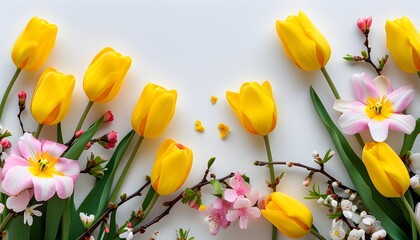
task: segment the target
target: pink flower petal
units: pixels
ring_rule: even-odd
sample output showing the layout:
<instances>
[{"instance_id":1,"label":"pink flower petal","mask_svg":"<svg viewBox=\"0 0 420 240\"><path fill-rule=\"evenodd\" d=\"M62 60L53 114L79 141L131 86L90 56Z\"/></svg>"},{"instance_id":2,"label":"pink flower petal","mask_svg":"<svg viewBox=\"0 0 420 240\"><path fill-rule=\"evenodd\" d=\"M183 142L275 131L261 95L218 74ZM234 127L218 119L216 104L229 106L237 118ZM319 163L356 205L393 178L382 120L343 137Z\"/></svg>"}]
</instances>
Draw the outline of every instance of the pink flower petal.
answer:
<instances>
[{"instance_id":1,"label":"pink flower petal","mask_svg":"<svg viewBox=\"0 0 420 240\"><path fill-rule=\"evenodd\" d=\"M380 75L373 80L375 84L377 89L378 89L378 95L381 96L385 95L385 96L390 93L391 93L393 89L392 88L391 82L385 76L381 75Z\"/></svg>"},{"instance_id":2,"label":"pink flower petal","mask_svg":"<svg viewBox=\"0 0 420 240\"><path fill-rule=\"evenodd\" d=\"M338 122L342 130L345 134L353 134L358 133L366 129L367 129L369 120L370 120L367 116L363 109L353 109L355 110L350 110L345 112L339 117Z\"/></svg>"},{"instance_id":3,"label":"pink flower petal","mask_svg":"<svg viewBox=\"0 0 420 240\"><path fill-rule=\"evenodd\" d=\"M252 206L252 204L250 200L246 198L240 198L236 200L233 206L234 209L237 209L248 208Z\"/></svg>"},{"instance_id":4,"label":"pink flower petal","mask_svg":"<svg viewBox=\"0 0 420 240\"><path fill-rule=\"evenodd\" d=\"M259 218L261 216L261 212L259 208L256 207L252 207L248 209L248 211L249 215L255 217L255 218Z\"/></svg>"},{"instance_id":5,"label":"pink flower petal","mask_svg":"<svg viewBox=\"0 0 420 240\"><path fill-rule=\"evenodd\" d=\"M373 81L367 74L363 73L361 74L354 74L352 77L352 83L356 96L356 97L360 102L365 103L366 103L367 96L368 97L374 97L378 96L378 92L376 87Z\"/></svg>"},{"instance_id":6,"label":"pink flower petal","mask_svg":"<svg viewBox=\"0 0 420 240\"><path fill-rule=\"evenodd\" d=\"M72 178L65 176L55 176L54 178L56 182L56 189L58 197L62 199L66 199L66 198L70 197L73 192L74 186L74 182Z\"/></svg>"},{"instance_id":7,"label":"pink flower petal","mask_svg":"<svg viewBox=\"0 0 420 240\"><path fill-rule=\"evenodd\" d=\"M339 99L334 102L333 108L337 111L341 112L345 112L354 108L363 108L367 106L363 103L359 101L352 101Z\"/></svg>"},{"instance_id":8,"label":"pink flower petal","mask_svg":"<svg viewBox=\"0 0 420 240\"><path fill-rule=\"evenodd\" d=\"M392 130L403 132L407 134L411 134L415 127L416 121L413 116L409 115L397 114L393 114L389 119L389 128Z\"/></svg>"},{"instance_id":9,"label":"pink flower petal","mask_svg":"<svg viewBox=\"0 0 420 240\"><path fill-rule=\"evenodd\" d=\"M33 186L32 179L31 179L33 175L29 172L27 167L16 166L8 170L4 177L2 184L3 189L9 194L12 195L16 195L20 193L22 191L28 188L32 188Z\"/></svg>"},{"instance_id":10,"label":"pink flower petal","mask_svg":"<svg viewBox=\"0 0 420 240\"><path fill-rule=\"evenodd\" d=\"M392 107L396 113L400 113L408 107L414 98L414 91L411 86L404 86L394 91L387 96L387 97L390 101L392 103Z\"/></svg>"},{"instance_id":11,"label":"pink flower petal","mask_svg":"<svg viewBox=\"0 0 420 240\"><path fill-rule=\"evenodd\" d=\"M373 120L369 121L368 125L372 138L377 142L382 142L387 138L388 132L389 122L390 121L386 120L379 121L371 119Z\"/></svg>"},{"instance_id":12,"label":"pink flower petal","mask_svg":"<svg viewBox=\"0 0 420 240\"><path fill-rule=\"evenodd\" d=\"M35 198L38 201L45 201L49 199L55 194L56 188L56 182L55 178L45 178L33 177L34 192Z\"/></svg>"},{"instance_id":13,"label":"pink flower petal","mask_svg":"<svg viewBox=\"0 0 420 240\"><path fill-rule=\"evenodd\" d=\"M44 152L48 152L52 155L57 156L61 156L63 152L67 149L67 147L66 145L51 141L47 140L42 140L42 147L41 151Z\"/></svg>"},{"instance_id":14,"label":"pink flower petal","mask_svg":"<svg viewBox=\"0 0 420 240\"><path fill-rule=\"evenodd\" d=\"M226 215L226 219L231 222L236 220L239 216L239 211L237 210L230 210Z\"/></svg>"},{"instance_id":15,"label":"pink flower petal","mask_svg":"<svg viewBox=\"0 0 420 240\"><path fill-rule=\"evenodd\" d=\"M28 205L30 200L31 200L33 194L31 190L26 189L23 191L15 196L10 196L6 201L6 206L10 209L11 209L15 212L21 212L25 210Z\"/></svg>"},{"instance_id":16,"label":"pink flower petal","mask_svg":"<svg viewBox=\"0 0 420 240\"><path fill-rule=\"evenodd\" d=\"M247 216L241 216L239 219L239 225L240 229L245 229L247 228L248 218Z\"/></svg>"},{"instance_id":17,"label":"pink flower petal","mask_svg":"<svg viewBox=\"0 0 420 240\"><path fill-rule=\"evenodd\" d=\"M80 166L79 166L77 161L72 160L64 158L59 158L56 164L55 163L55 167L58 172L62 172L65 175L71 177L75 181L80 173Z\"/></svg>"},{"instance_id":18,"label":"pink flower petal","mask_svg":"<svg viewBox=\"0 0 420 240\"><path fill-rule=\"evenodd\" d=\"M6 159L4 166L2 170L2 174L5 175L9 169L13 168L14 167L20 166L24 167L28 167L30 164L27 160L17 155L13 155L15 154L11 155Z\"/></svg>"},{"instance_id":19,"label":"pink flower petal","mask_svg":"<svg viewBox=\"0 0 420 240\"><path fill-rule=\"evenodd\" d=\"M18 142L19 154L16 155L20 155L24 158L27 159L32 158L30 157L35 158L37 152L41 152L41 142L35 138L32 134L26 133L21 137L20 137Z\"/></svg>"},{"instance_id":20,"label":"pink flower petal","mask_svg":"<svg viewBox=\"0 0 420 240\"><path fill-rule=\"evenodd\" d=\"M224 193L224 196L223 196L226 201L233 202L237 199L238 195L236 191L232 189L226 189Z\"/></svg>"}]
</instances>

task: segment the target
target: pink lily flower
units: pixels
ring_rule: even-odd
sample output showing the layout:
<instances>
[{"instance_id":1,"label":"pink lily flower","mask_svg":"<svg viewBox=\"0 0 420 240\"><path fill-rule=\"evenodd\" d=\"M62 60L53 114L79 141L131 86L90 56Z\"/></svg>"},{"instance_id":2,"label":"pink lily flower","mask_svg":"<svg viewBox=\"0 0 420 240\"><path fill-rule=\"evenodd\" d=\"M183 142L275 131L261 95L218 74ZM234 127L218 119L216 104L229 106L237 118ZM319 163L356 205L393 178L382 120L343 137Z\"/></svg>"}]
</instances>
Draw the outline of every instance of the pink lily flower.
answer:
<instances>
[{"instance_id":1,"label":"pink lily flower","mask_svg":"<svg viewBox=\"0 0 420 240\"><path fill-rule=\"evenodd\" d=\"M369 129L372 138L377 142L382 142L387 138L389 129L402 132L409 134L414 130L415 124L414 116L402 114L402 111L407 108L414 98L414 92L411 86L406 86L393 90L390 81L384 76L379 76L372 80L367 74L362 73L353 75L352 80L353 86L357 99L356 101L337 100L334 104L334 109L343 113L338 119L338 123L345 134L354 134Z\"/></svg>"},{"instance_id":2,"label":"pink lily flower","mask_svg":"<svg viewBox=\"0 0 420 240\"><path fill-rule=\"evenodd\" d=\"M244 179L238 171L237 173L235 173L234 177L230 178L229 183L229 185L233 188L231 189L226 189L224 193L224 198L226 201L233 202L239 197L242 197L246 195L250 192L250 186L246 183Z\"/></svg>"},{"instance_id":3,"label":"pink lily flower","mask_svg":"<svg viewBox=\"0 0 420 240\"><path fill-rule=\"evenodd\" d=\"M68 198L72 194L74 187L74 183L80 172L80 168L77 162L72 160L60 157L67 147L65 145L46 140L38 140L29 133L25 133L22 137L20 137L18 142L7 159L2 170L2 174L4 178L1 184L4 191L10 196L18 196L22 191L33 189L34 196L37 201L45 201L49 199L56 193L62 199Z\"/></svg>"}]
</instances>

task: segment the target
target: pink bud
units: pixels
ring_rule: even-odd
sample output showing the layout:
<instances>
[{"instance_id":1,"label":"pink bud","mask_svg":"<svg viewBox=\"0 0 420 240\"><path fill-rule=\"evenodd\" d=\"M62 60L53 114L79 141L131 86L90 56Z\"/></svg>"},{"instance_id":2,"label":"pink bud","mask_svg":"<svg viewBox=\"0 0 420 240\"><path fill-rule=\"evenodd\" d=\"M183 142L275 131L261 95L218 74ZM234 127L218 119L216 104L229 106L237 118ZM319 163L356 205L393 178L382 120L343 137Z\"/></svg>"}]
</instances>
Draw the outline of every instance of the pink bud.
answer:
<instances>
[{"instance_id":1,"label":"pink bud","mask_svg":"<svg viewBox=\"0 0 420 240\"><path fill-rule=\"evenodd\" d=\"M85 149L86 150L87 150L91 148L92 144L90 141L86 144Z\"/></svg>"},{"instance_id":2,"label":"pink bud","mask_svg":"<svg viewBox=\"0 0 420 240\"><path fill-rule=\"evenodd\" d=\"M111 131L111 132L107 134L107 139L109 143L114 143L114 145L117 141L117 132L113 131Z\"/></svg>"},{"instance_id":3,"label":"pink bud","mask_svg":"<svg viewBox=\"0 0 420 240\"><path fill-rule=\"evenodd\" d=\"M8 140L4 138L0 140L0 144L4 149L12 147L11 146L11 142Z\"/></svg>"},{"instance_id":4,"label":"pink bud","mask_svg":"<svg viewBox=\"0 0 420 240\"><path fill-rule=\"evenodd\" d=\"M83 130L78 130L80 131L77 131L74 135L75 138L79 138L84 132Z\"/></svg>"},{"instance_id":5,"label":"pink bud","mask_svg":"<svg viewBox=\"0 0 420 240\"><path fill-rule=\"evenodd\" d=\"M108 143L102 146L106 149L110 149L115 147L115 143Z\"/></svg>"},{"instance_id":6,"label":"pink bud","mask_svg":"<svg viewBox=\"0 0 420 240\"><path fill-rule=\"evenodd\" d=\"M18 94L18 104L20 108L23 108L20 110L23 110L25 105L27 94L26 96L26 92L22 91L19 91Z\"/></svg>"},{"instance_id":7,"label":"pink bud","mask_svg":"<svg viewBox=\"0 0 420 240\"><path fill-rule=\"evenodd\" d=\"M128 222L127 225L128 228L132 228L131 222Z\"/></svg>"},{"instance_id":8,"label":"pink bud","mask_svg":"<svg viewBox=\"0 0 420 240\"><path fill-rule=\"evenodd\" d=\"M110 122L114 120L114 117L111 111L107 111L103 116L103 122L105 123Z\"/></svg>"},{"instance_id":9,"label":"pink bud","mask_svg":"<svg viewBox=\"0 0 420 240\"><path fill-rule=\"evenodd\" d=\"M357 25L360 30L364 33L366 33L370 28L372 24L372 17L368 16L370 17L359 18L357 21Z\"/></svg>"},{"instance_id":10,"label":"pink bud","mask_svg":"<svg viewBox=\"0 0 420 240\"><path fill-rule=\"evenodd\" d=\"M109 233L110 230L109 227L105 227L105 231L104 229L105 233Z\"/></svg>"}]
</instances>

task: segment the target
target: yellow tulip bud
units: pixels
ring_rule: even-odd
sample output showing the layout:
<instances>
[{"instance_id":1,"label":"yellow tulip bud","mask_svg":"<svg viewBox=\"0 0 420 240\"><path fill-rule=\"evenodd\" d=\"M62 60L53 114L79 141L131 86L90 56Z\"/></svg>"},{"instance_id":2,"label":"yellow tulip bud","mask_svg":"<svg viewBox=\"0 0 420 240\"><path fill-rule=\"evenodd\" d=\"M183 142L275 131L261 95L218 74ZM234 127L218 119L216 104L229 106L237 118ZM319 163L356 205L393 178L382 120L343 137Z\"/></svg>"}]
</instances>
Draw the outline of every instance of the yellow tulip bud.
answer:
<instances>
[{"instance_id":1,"label":"yellow tulip bud","mask_svg":"<svg viewBox=\"0 0 420 240\"><path fill-rule=\"evenodd\" d=\"M225 93L228 101L235 112L243 127L252 134L262 135L264 136L271 132L275 128L277 121L277 113L270 83L266 81L261 85L256 82L247 82L242 85L239 93L228 91Z\"/></svg>"},{"instance_id":2,"label":"yellow tulip bud","mask_svg":"<svg viewBox=\"0 0 420 240\"><path fill-rule=\"evenodd\" d=\"M62 121L68 110L70 103L75 82L75 78L71 75L65 75L52 68L47 68L42 74L39 79L33 94L31 104L31 112L36 121L40 124L47 125L53 125Z\"/></svg>"},{"instance_id":3,"label":"yellow tulip bud","mask_svg":"<svg viewBox=\"0 0 420 240\"><path fill-rule=\"evenodd\" d=\"M44 20L36 17L33 17L28 23L23 31L19 36L16 41L13 47L11 55L13 61L17 68L24 70L31 71L39 70L46 61L55 44L56 37L57 33L57 25L51 24Z\"/></svg>"},{"instance_id":4,"label":"yellow tulip bud","mask_svg":"<svg viewBox=\"0 0 420 240\"><path fill-rule=\"evenodd\" d=\"M277 20L276 27L278 35L283 45L284 50L287 56L299 67L307 71L318 70L326 65L331 55L331 49L329 43L319 30L316 28L306 14L301 11L297 16L289 16L285 21Z\"/></svg>"},{"instance_id":5,"label":"yellow tulip bud","mask_svg":"<svg viewBox=\"0 0 420 240\"><path fill-rule=\"evenodd\" d=\"M141 95L132 113L132 127L138 134L146 138L156 138L166 129L171 120L174 115L177 97L177 90L167 90L160 86L150 83L145 86Z\"/></svg>"},{"instance_id":6,"label":"yellow tulip bud","mask_svg":"<svg viewBox=\"0 0 420 240\"><path fill-rule=\"evenodd\" d=\"M98 53L92 61L87 70L84 77L83 86L84 90L90 101L99 102L107 102L116 97L122 85L124 78L130 67L132 61L130 57L122 55L108 46Z\"/></svg>"},{"instance_id":7,"label":"yellow tulip bud","mask_svg":"<svg viewBox=\"0 0 420 240\"><path fill-rule=\"evenodd\" d=\"M162 143L157 153L151 175L151 183L156 192L161 195L168 195L174 192L180 188L183 184L187 178L192 167L193 155L192 151L187 147L181 144L177 143L172 139L168 139Z\"/></svg>"},{"instance_id":8,"label":"yellow tulip bud","mask_svg":"<svg viewBox=\"0 0 420 240\"><path fill-rule=\"evenodd\" d=\"M309 209L304 205L300 202L284 193L278 192L273 192L266 198L265 203L265 209L261 210L262 215L276 227L283 234L288 237L293 238L301 238L307 234L311 229L313 217Z\"/></svg>"},{"instance_id":9,"label":"yellow tulip bud","mask_svg":"<svg viewBox=\"0 0 420 240\"><path fill-rule=\"evenodd\" d=\"M402 197L410 185L410 177L407 169L402 161L389 145L384 142L369 142L364 145L362 156L362 160L375 187L384 197Z\"/></svg>"},{"instance_id":10,"label":"yellow tulip bud","mask_svg":"<svg viewBox=\"0 0 420 240\"><path fill-rule=\"evenodd\" d=\"M410 73L415 73L420 71L420 34L410 20L410 19L406 17L402 17L393 21L387 20L385 27L386 33L386 45L395 61L401 70Z\"/></svg>"}]
</instances>

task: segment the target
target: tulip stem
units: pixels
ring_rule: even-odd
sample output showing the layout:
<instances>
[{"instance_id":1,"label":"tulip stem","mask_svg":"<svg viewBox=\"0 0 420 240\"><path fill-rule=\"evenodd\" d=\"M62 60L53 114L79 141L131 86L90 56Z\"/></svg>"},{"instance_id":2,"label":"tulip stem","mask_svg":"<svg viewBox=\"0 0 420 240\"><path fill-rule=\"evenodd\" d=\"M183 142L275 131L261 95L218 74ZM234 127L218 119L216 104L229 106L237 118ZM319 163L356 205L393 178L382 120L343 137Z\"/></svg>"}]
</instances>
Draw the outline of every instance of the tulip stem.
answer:
<instances>
[{"instance_id":1,"label":"tulip stem","mask_svg":"<svg viewBox=\"0 0 420 240\"><path fill-rule=\"evenodd\" d=\"M91 108L94 102L95 101L89 101L79 121L76 128L75 133L81 129L84 122L87 116L87 115Z\"/></svg>"},{"instance_id":2,"label":"tulip stem","mask_svg":"<svg viewBox=\"0 0 420 240\"><path fill-rule=\"evenodd\" d=\"M160 195L156 192L155 192L152 199L151 200L147 207L144 211L143 214L142 219L145 219L148 215L154 206ZM152 185L151 187L153 187Z\"/></svg>"},{"instance_id":3,"label":"tulip stem","mask_svg":"<svg viewBox=\"0 0 420 240\"><path fill-rule=\"evenodd\" d=\"M409 213L411 220L412 224L414 222L416 229L417 227L417 231L420 235L420 225L418 220L417 220L415 215L411 206L407 200L404 195L400 197L402 198L401 199L404 204L406 208Z\"/></svg>"},{"instance_id":4,"label":"tulip stem","mask_svg":"<svg viewBox=\"0 0 420 240\"><path fill-rule=\"evenodd\" d=\"M332 80L325 67L323 67L325 66L321 67L321 70L324 76L327 81L328 84L334 95L337 100L341 98Z\"/></svg>"},{"instance_id":5,"label":"tulip stem","mask_svg":"<svg viewBox=\"0 0 420 240\"><path fill-rule=\"evenodd\" d=\"M36 138L38 138L42 129L44 125L43 124L39 124L36 131L33 136Z\"/></svg>"},{"instance_id":6,"label":"tulip stem","mask_svg":"<svg viewBox=\"0 0 420 240\"><path fill-rule=\"evenodd\" d=\"M310 232L316 237L320 240L326 240L326 238L321 235L314 227L312 224Z\"/></svg>"},{"instance_id":7,"label":"tulip stem","mask_svg":"<svg viewBox=\"0 0 420 240\"><path fill-rule=\"evenodd\" d=\"M267 165L269 169L270 175L270 186L274 193L276 190L276 185L277 185L275 181L275 174L273 164L272 166L273 161L271 149L268 135L263 135L267 154L267 157L269 165ZM277 238L277 229L273 224L272 226L272 240L276 240Z\"/></svg>"},{"instance_id":8,"label":"tulip stem","mask_svg":"<svg viewBox=\"0 0 420 240\"><path fill-rule=\"evenodd\" d=\"M120 189L123 183L127 173L133 161L142 142L144 138L143 136L139 136L139 138L137 141L135 146L132 151L120 177L114 189L109 201L112 202L114 202L118 195Z\"/></svg>"},{"instance_id":9,"label":"tulip stem","mask_svg":"<svg viewBox=\"0 0 420 240\"><path fill-rule=\"evenodd\" d=\"M1 223L0 228L0 232L4 232L3 231L6 227L11 219L15 216L14 213L9 213Z\"/></svg>"},{"instance_id":10,"label":"tulip stem","mask_svg":"<svg viewBox=\"0 0 420 240\"><path fill-rule=\"evenodd\" d=\"M8 97L14 84L16 81L21 71L21 69L19 68L17 68L12 78L9 83L3 96L0 105L0 121L1 121L4 108Z\"/></svg>"}]
</instances>

